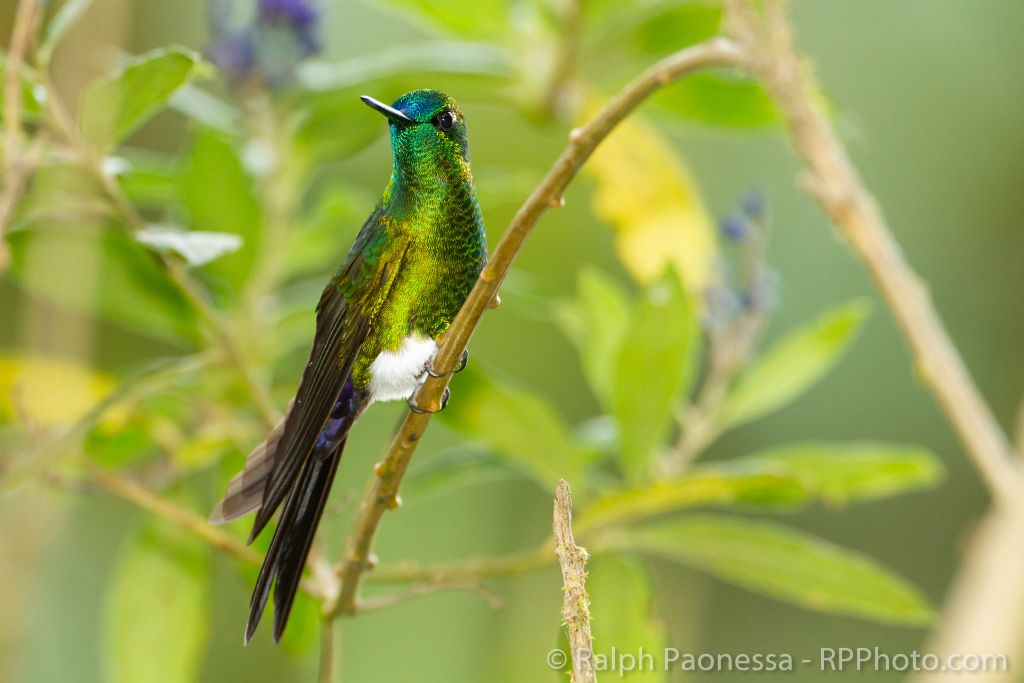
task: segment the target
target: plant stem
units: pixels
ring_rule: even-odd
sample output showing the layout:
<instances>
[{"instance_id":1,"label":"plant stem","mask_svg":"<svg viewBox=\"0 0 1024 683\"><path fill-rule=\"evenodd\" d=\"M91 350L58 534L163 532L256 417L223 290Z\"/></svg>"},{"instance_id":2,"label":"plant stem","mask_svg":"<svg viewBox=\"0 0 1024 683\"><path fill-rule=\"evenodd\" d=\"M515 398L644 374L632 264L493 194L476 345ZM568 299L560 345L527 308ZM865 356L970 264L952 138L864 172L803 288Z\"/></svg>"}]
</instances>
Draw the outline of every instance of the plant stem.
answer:
<instances>
[{"instance_id":1,"label":"plant stem","mask_svg":"<svg viewBox=\"0 0 1024 683\"><path fill-rule=\"evenodd\" d=\"M192 277L180 260L171 254L155 252L154 256L170 280L199 314L223 348L228 358L237 368L267 426L271 429L276 425L280 417L265 386L259 381L231 326L209 299L201 284ZM80 163L95 179L113 208L131 232L138 233L145 229L147 225L143 217L123 194L115 179L103 169L102 161L82 138L72 117L64 106L51 82L45 77L44 84L47 94L47 106L61 134L73 148Z\"/></svg>"},{"instance_id":2,"label":"plant stem","mask_svg":"<svg viewBox=\"0 0 1024 683\"><path fill-rule=\"evenodd\" d=\"M553 515L553 533L555 541L555 551L561 567L563 579L563 599L562 616L567 632L573 666L572 683L596 683L596 676L590 623L589 600L585 585L586 575L585 565L589 556L586 550L575 543L572 528L572 506L569 485L562 479L557 486Z\"/></svg>"},{"instance_id":3,"label":"plant stem","mask_svg":"<svg viewBox=\"0 0 1024 683\"><path fill-rule=\"evenodd\" d=\"M801 179L802 187L816 199L868 270L907 340L915 360L917 375L928 385L993 496L998 501L1020 497L1024 491L1024 476L1008 439L972 379L931 302L926 287L907 262L876 201L864 183L814 95L815 89L794 49L790 28L781 1L766 1L763 20L746 0L727 0L727 29L744 51L746 67L760 79L777 104L789 130L790 140L808 168Z\"/></svg>"},{"instance_id":4,"label":"plant stem","mask_svg":"<svg viewBox=\"0 0 1024 683\"><path fill-rule=\"evenodd\" d=\"M442 377L429 377L418 391L416 400L422 408L436 409L449 377L483 314L492 304L513 260L542 215L549 209L562 206L564 191L596 148L614 128L655 91L696 70L738 62L739 50L729 39L717 38L679 51L655 64L622 90L584 126L571 132L569 144L514 217L445 337L433 365ZM342 591L335 609L339 613L354 613L359 580L368 567L373 537L385 511L397 506L399 486L411 459L430 421L430 413L409 412L395 437L384 461L377 467L347 541L341 571Z\"/></svg>"},{"instance_id":5,"label":"plant stem","mask_svg":"<svg viewBox=\"0 0 1024 683\"><path fill-rule=\"evenodd\" d=\"M3 188L0 194L0 272L7 268L10 256L5 237L6 230L18 200L45 144L41 135L35 142L28 155L22 156L22 69L29 47L36 35L40 14L39 0L21 0L18 4L6 62L4 89L4 140L3 151L4 175Z\"/></svg>"}]
</instances>

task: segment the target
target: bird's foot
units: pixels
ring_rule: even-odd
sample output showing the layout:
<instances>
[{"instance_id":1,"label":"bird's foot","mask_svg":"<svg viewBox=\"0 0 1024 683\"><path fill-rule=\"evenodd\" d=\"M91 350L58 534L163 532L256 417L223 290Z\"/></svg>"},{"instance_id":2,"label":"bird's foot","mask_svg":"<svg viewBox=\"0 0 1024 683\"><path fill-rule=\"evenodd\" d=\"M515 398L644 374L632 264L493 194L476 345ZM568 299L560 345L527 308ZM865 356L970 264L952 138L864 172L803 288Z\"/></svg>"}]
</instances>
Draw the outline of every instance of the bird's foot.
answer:
<instances>
[{"instance_id":1,"label":"bird's foot","mask_svg":"<svg viewBox=\"0 0 1024 683\"><path fill-rule=\"evenodd\" d=\"M468 362L468 349L464 349L460 357L459 363L453 370L448 373L440 373L435 370L432 365L432 361L428 361L425 367L425 372L432 377L439 378L460 372L465 369Z\"/></svg>"},{"instance_id":2,"label":"bird's foot","mask_svg":"<svg viewBox=\"0 0 1024 683\"><path fill-rule=\"evenodd\" d=\"M446 406L450 397L450 389L446 386L440 400L440 406L435 410L422 408L418 405L416 400L418 389L411 394L407 400L408 407L415 413L420 414L435 414L441 412Z\"/></svg>"}]
</instances>

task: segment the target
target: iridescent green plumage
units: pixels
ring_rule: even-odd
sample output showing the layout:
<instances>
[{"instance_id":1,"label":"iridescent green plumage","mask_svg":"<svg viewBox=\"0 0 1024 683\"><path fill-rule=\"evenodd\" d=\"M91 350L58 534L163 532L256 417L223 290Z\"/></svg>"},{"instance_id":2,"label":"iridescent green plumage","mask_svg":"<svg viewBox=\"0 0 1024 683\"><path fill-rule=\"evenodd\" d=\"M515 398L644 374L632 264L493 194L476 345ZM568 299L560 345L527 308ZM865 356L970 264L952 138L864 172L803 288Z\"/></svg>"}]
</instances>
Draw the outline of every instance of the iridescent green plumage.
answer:
<instances>
[{"instance_id":1,"label":"iridescent green plumage","mask_svg":"<svg viewBox=\"0 0 1024 683\"><path fill-rule=\"evenodd\" d=\"M246 640L254 633L274 583L275 639L283 632L315 531L333 480L350 427L372 401L409 397L437 347L436 340L447 330L469 293L487 257L484 227L472 180L465 122L454 100L439 91L421 90L405 94L390 107L365 97L363 101L389 118L394 163L392 175L380 202L362 228L338 272L325 289L317 309L317 329L310 358L297 393L285 419L247 459L245 470L233 479L225 496L210 518L216 522L227 521L258 508L250 540L258 535L283 502L283 509L253 594Z\"/></svg>"}]
</instances>

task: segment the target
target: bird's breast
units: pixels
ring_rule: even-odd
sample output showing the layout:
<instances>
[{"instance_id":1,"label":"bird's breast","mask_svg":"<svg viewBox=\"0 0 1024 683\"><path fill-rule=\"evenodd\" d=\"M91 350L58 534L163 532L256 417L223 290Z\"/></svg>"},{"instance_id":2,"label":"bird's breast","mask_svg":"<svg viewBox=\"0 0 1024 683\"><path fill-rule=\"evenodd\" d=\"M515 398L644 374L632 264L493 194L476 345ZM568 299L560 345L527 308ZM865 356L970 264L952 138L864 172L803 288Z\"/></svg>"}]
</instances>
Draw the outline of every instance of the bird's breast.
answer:
<instances>
[{"instance_id":1,"label":"bird's breast","mask_svg":"<svg viewBox=\"0 0 1024 683\"><path fill-rule=\"evenodd\" d=\"M380 401L407 399L413 392L428 363L436 353L438 348L436 342L431 338L418 335L409 335L403 339L398 348L394 350L385 350L379 353L370 366L370 376L369 391L371 400Z\"/></svg>"}]
</instances>

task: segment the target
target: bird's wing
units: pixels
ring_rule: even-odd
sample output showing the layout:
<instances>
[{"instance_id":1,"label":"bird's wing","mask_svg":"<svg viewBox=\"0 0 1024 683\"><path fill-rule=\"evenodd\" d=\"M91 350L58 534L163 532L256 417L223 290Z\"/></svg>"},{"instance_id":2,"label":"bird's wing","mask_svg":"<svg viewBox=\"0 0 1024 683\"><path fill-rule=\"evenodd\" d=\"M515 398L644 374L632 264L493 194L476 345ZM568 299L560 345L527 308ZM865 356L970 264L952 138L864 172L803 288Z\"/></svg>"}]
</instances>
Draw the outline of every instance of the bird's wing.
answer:
<instances>
[{"instance_id":1,"label":"bird's wing","mask_svg":"<svg viewBox=\"0 0 1024 683\"><path fill-rule=\"evenodd\" d=\"M267 478L260 508L256 515L250 541L260 533L292 487L328 418L342 388L351 371L352 364L371 327L373 315L387 295L400 266L407 244L401 237L389 237L381 227L379 208L365 224L337 275L326 287L317 308L317 325L313 347L297 393L273 452L265 455L274 462ZM392 257L383 259L386 248Z\"/></svg>"}]
</instances>

